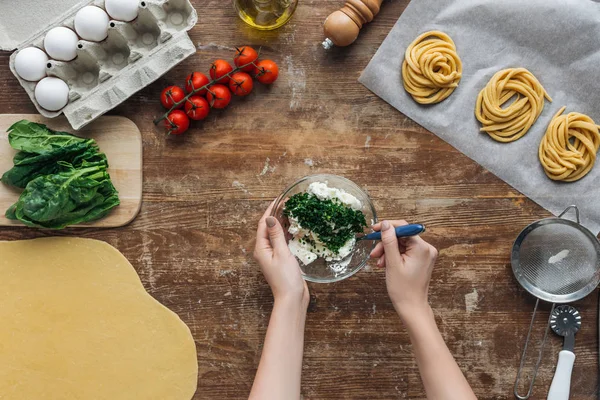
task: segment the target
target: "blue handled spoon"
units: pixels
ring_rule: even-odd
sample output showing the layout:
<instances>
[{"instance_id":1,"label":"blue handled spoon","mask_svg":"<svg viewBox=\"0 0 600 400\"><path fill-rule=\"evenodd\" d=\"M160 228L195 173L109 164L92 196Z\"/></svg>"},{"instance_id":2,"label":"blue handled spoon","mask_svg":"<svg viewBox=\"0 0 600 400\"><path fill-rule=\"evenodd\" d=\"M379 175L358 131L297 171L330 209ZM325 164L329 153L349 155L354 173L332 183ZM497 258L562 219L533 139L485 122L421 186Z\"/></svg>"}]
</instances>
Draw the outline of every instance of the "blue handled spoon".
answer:
<instances>
[{"instance_id":1,"label":"blue handled spoon","mask_svg":"<svg viewBox=\"0 0 600 400\"><path fill-rule=\"evenodd\" d=\"M396 236L397 238L414 236L425 232L425 226L421 224L410 224L408 225L399 226L395 228ZM381 232L373 232L363 236L357 237L357 240L381 240Z\"/></svg>"}]
</instances>

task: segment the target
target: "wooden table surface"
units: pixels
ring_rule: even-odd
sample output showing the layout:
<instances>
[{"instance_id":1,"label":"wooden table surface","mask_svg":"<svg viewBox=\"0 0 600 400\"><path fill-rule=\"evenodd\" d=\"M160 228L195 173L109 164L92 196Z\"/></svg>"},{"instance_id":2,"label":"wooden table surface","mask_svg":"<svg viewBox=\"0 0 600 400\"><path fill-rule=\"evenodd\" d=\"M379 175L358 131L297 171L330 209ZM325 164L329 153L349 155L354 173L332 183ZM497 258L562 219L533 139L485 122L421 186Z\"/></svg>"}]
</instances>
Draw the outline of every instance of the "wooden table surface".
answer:
<instances>
[{"instance_id":1,"label":"wooden table surface","mask_svg":"<svg viewBox=\"0 0 600 400\"><path fill-rule=\"evenodd\" d=\"M512 242L526 224L550 214L459 152L382 101L357 82L357 78L404 9L409 0L386 1L375 21L365 27L354 46L324 52L320 45L324 18L343 3L339 0L302 0L291 22L275 32L260 33L244 25L228 1L194 1L200 22L189 32L199 51L153 84L139 92L111 113L131 118L142 130L144 153L143 207L135 222L120 229L72 229L57 233L20 228L0 228L0 241L55 235L77 235L104 240L117 247L133 264L150 294L175 312L188 324L196 341L199 365L198 390L194 399L242 399L249 395L272 305L271 293L252 257L256 223L266 207L285 187L304 175L325 172L346 176L368 190L381 218L402 218L428 225L426 238L441 251L432 279L430 299L440 329L450 349L480 399L510 399L534 301L513 279L509 257ZM308 312L302 388L303 399L419 399L425 397L409 340L386 295L384 271L372 264L348 280L329 285L309 284L312 300ZM231 59L233 45L262 46L264 56L279 62L280 78L271 88L258 87L252 95L211 116L181 137L166 137L153 130L152 119L162 111L157 97L164 86L183 83L185 76L193 70L206 71L214 58ZM576 335L576 358L571 399L595 399L598 387L596 292L577 304L583 316L583 329ZM8 67L9 53L0 53L0 113L27 113L36 111ZM546 398L561 340L551 333L532 398ZM545 307L534 332L539 339L548 314Z\"/></svg>"}]
</instances>

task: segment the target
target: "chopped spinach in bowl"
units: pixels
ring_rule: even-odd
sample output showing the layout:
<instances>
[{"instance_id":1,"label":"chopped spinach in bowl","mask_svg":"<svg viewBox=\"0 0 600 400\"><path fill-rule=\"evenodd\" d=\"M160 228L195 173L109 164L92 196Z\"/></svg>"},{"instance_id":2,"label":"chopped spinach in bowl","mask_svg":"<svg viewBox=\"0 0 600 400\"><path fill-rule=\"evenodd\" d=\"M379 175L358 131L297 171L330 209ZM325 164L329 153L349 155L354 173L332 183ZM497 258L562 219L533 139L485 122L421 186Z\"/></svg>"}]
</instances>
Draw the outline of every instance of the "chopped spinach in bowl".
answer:
<instances>
[{"instance_id":1,"label":"chopped spinach in bowl","mask_svg":"<svg viewBox=\"0 0 600 400\"><path fill-rule=\"evenodd\" d=\"M367 225L364 214L360 210L355 210L336 199L321 199L310 193L299 193L290 197L285 204L284 215L295 219L301 227L314 233L325 248L334 253L338 253L341 248L358 233L362 233ZM307 241L312 240L309 236L305 236L302 240Z\"/></svg>"}]
</instances>

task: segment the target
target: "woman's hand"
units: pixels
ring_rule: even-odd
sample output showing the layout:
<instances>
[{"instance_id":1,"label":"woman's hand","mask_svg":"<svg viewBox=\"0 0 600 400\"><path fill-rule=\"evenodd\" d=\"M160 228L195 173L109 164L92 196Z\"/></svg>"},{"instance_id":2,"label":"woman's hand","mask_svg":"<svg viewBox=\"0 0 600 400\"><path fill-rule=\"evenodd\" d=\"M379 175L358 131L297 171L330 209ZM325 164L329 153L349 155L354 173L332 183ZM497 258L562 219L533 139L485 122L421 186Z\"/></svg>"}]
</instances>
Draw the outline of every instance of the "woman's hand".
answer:
<instances>
[{"instance_id":1,"label":"woman's hand","mask_svg":"<svg viewBox=\"0 0 600 400\"><path fill-rule=\"evenodd\" d=\"M428 291L432 270L438 254L437 250L418 236L397 239L394 228L401 225L406 225L407 221L384 221L373 226L374 231L382 231L382 239L371 253L371 257L378 258L377 266L386 267L386 282L388 293L397 312L403 320L414 309L421 310L428 307Z\"/></svg>"},{"instance_id":2,"label":"woman's hand","mask_svg":"<svg viewBox=\"0 0 600 400\"><path fill-rule=\"evenodd\" d=\"M276 219L270 216L274 204L272 203L259 222L254 256L261 267L263 274L272 290L275 300L266 335L260 362L250 395L250 400L281 399L300 399L300 394L305 323L309 297L308 287L302 276L298 262L289 250L283 228Z\"/></svg>"},{"instance_id":3,"label":"woman's hand","mask_svg":"<svg viewBox=\"0 0 600 400\"><path fill-rule=\"evenodd\" d=\"M428 398L454 400L476 400L476 397L446 345L437 327L432 309L428 303L428 289L432 271L438 253L436 249L418 236L396 239L394 227L407 224L406 221L384 221L373 226L374 230L382 232L382 240L371 253L372 257L379 258L377 265L386 267L386 281L388 293L400 318L404 321L411 341Z\"/></svg>"},{"instance_id":4,"label":"woman's hand","mask_svg":"<svg viewBox=\"0 0 600 400\"><path fill-rule=\"evenodd\" d=\"M281 225L277 219L270 216L274 203L272 203L259 221L256 240L256 244L254 252L254 257L259 264L264 276L272 290L276 302L289 300L296 301L300 301L304 308L308 308L309 298L309 294L307 285L302 276L300 268L297 260L291 253L288 247L284 231Z\"/></svg>"}]
</instances>

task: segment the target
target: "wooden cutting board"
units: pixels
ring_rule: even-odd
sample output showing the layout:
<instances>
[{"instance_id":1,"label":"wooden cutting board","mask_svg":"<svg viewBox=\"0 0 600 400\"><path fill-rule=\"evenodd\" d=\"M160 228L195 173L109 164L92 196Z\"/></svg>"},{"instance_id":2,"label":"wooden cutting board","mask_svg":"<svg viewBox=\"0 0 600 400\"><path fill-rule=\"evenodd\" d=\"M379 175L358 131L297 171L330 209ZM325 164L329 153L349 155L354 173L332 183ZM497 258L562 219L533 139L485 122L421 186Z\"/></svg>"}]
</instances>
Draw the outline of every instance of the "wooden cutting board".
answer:
<instances>
[{"instance_id":1,"label":"wooden cutting board","mask_svg":"<svg viewBox=\"0 0 600 400\"><path fill-rule=\"evenodd\" d=\"M142 144L140 131L132 121L124 117L116 116L102 116L77 132L73 130L64 117L49 119L37 114L0 114L0 175L12 167L12 159L16 151L9 146L7 130L14 122L24 119L44 124L53 130L69 132L81 137L89 137L96 140L101 151L107 155L111 180L118 191L121 204L112 210L106 217L89 224L73 225L73 227L99 227L106 228L123 226L132 221L140 211L142 196ZM0 183L0 226L24 226L21 222L6 219L3 212L19 198L20 191Z\"/></svg>"}]
</instances>

